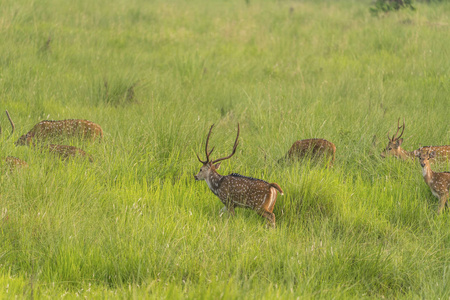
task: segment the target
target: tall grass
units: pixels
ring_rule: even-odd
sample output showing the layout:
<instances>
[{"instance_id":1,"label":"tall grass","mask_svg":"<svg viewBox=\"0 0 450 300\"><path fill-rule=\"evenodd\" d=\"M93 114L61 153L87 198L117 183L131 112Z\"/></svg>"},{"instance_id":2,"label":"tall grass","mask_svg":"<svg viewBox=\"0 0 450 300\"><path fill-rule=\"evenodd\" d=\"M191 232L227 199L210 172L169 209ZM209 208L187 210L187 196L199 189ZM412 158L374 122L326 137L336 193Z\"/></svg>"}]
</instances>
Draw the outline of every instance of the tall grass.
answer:
<instances>
[{"instance_id":1,"label":"tall grass","mask_svg":"<svg viewBox=\"0 0 450 300\"><path fill-rule=\"evenodd\" d=\"M11 113L17 130L7 141L8 121L3 115L0 120L3 131L0 146L2 157L12 155L28 161L28 169L0 174L0 298L83 296L90 298L305 298L449 298L449 214L436 215L437 202L423 181L419 164L379 156L399 117L406 119L404 148L411 150L425 144L450 144L449 113L448 3L416 4L417 9L371 18L368 2L352 1L120 1L79 1L73 4L50 1L4 1L0 15L0 105ZM237 155L222 164L220 174L238 173L278 183L284 190L275 207L277 229L267 229L264 220L252 211L237 209L235 218L219 214L221 204L204 183L193 179L200 166L194 153L202 154L207 130L212 123L216 124L210 140L218 157L231 151L238 121L242 127ZM102 125L105 135L102 144L71 141L94 157L94 163L78 160L63 162L50 154L25 147L15 147L13 142L41 119L86 118ZM276 164L295 140L316 137L323 137L337 144L336 162L332 169L306 162L283 165Z\"/></svg>"}]
</instances>

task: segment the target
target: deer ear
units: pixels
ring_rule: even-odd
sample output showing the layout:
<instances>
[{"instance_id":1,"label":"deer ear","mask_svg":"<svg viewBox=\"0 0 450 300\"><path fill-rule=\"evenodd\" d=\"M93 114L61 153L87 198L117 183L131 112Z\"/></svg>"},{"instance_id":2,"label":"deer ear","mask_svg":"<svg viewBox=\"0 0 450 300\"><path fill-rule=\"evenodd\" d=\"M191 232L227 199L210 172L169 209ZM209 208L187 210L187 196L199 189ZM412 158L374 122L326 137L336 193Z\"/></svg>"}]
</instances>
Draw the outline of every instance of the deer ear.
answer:
<instances>
[{"instance_id":1,"label":"deer ear","mask_svg":"<svg viewBox=\"0 0 450 300\"><path fill-rule=\"evenodd\" d=\"M414 152L413 152L415 157L419 158L420 156L420 151L416 150L414 150Z\"/></svg>"},{"instance_id":2,"label":"deer ear","mask_svg":"<svg viewBox=\"0 0 450 300\"><path fill-rule=\"evenodd\" d=\"M214 167L217 171L220 167L220 163L218 163L214 165Z\"/></svg>"},{"instance_id":3,"label":"deer ear","mask_svg":"<svg viewBox=\"0 0 450 300\"><path fill-rule=\"evenodd\" d=\"M398 140L398 146L400 146L403 142L403 138L402 138Z\"/></svg>"}]
</instances>

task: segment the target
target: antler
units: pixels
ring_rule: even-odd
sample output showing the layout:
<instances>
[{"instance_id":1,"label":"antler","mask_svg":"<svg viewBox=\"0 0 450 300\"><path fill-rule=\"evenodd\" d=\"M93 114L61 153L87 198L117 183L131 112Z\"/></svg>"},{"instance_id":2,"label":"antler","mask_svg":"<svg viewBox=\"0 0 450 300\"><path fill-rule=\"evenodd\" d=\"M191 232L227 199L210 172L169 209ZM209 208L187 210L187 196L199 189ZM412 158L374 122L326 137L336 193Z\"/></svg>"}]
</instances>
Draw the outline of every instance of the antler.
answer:
<instances>
[{"instance_id":1,"label":"antler","mask_svg":"<svg viewBox=\"0 0 450 300\"><path fill-rule=\"evenodd\" d=\"M401 126L399 126L399 122L400 118L398 120L397 131L393 136L391 140L390 136L390 132L388 132L388 136L389 140L394 141L400 139L404 132L405 126L405 121L403 121L403 125ZM400 129L401 127L402 129L402 130L401 134L397 137L396 137Z\"/></svg>"},{"instance_id":2,"label":"antler","mask_svg":"<svg viewBox=\"0 0 450 300\"><path fill-rule=\"evenodd\" d=\"M207 138L205 148L206 157L206 161L201 160L198 155L199 154L196 154L198 159L201 163L205 164L209 162L209 157L212 152L213 152L214 148L213 146L212 150L208 153L208 146L210 135L214 126L214 125L215 124L211 125L209 132L207 136Z\"/></svg>"},{"instance_id":3,"label":"antler","mask_svg":"<svg viewBox=\"0 0 450 300\"><path fill-rule=\"evenodd\" d=\"M235 153L239 142L238 141L239 134L240 130L239 123L238 124L237 136L233 147L232 153L228 156L214 160L213 159L212 164L214 164L220 161L228 159L232 157Z\"/></svg>"},{"instance_id":4,"label":"antler","mask_svg":"<svg viewBox=\"0 0 450 300\"><path fill-rule=\"evenodd\" d=\"M9 139L12 135L14 133L15 127L14 123L11 118L7 110L6 109L6 114L9 121L11 125L12 129L10 134L7 139ZM1 126L0 129L0 135L2 131L1 130Z\"/></svg>"}]
</instances>

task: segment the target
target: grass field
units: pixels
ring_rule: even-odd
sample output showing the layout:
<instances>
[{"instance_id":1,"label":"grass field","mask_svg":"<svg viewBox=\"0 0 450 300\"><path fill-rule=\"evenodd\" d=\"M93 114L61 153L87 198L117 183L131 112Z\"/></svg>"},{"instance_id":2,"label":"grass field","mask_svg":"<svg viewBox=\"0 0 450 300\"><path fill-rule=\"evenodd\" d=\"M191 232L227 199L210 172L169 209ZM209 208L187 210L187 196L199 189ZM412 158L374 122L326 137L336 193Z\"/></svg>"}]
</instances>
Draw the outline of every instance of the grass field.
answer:
<instances>
[{"instance_id":1,"label":"grass field","mask_svg":"<svg viewBox=\"0 0 450 300\"><path fill-rule=\"evenodd\" d=\"M379 158L387 142L386 132L395 130L398 117L406 120L404 149L413 150L422 145L450 145L450 64L449 55L450 3L416 3L416 11L405 10L373 18L369 13L370 1L206 1L83 0L68 2L52 0L39 1L3 0L0 13L0 91L1 157L16 156L28 162L29 168L15 173L0 173L0 298L54 298L58 297L117 298L267 299L280 298L450 298L450 214L436 215L438 201L423 181L420 163ZM238 173L278 183L286 194L278 197L275 209L277 228L267 229L265 220L252 211L237 209L235 217L218 216L222 205L203 182L196 182L193 176L201 166L195 154L204 157L204 143L210 124L216 125L210 140L217 157L230 154L239 122L242 130L237 155L222 164L219 174ZM43 119L85 118L103 126L105 141L93 144L67 140L94 156L94 163L81 160L63 161L27 147L15 147L13 142ZM337 144L336 161L332 170L306 162L283 165L276 164L295 140L316 137L325 138ZM10 112L17 129L10 139L5 109Z\"/></svg>"}]
</instances>

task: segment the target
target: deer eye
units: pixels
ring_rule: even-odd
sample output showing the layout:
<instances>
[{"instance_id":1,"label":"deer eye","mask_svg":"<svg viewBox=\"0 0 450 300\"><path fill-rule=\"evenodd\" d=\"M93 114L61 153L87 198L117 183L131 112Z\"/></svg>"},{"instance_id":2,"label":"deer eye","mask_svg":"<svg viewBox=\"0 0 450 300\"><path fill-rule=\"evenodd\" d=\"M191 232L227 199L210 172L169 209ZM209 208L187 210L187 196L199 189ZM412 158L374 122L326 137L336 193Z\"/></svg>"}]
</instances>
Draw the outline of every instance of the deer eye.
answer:
<instances>
[{"instance_id":1,"label":"deer eye","mask_svg":"<svg viewBox=\"0 0 450 300\"><path fill-rule=\"evenodd\" d=\"M392 150L392 146L391 148L390 146L388 150Z\"/></svg>"}]
</instances>

